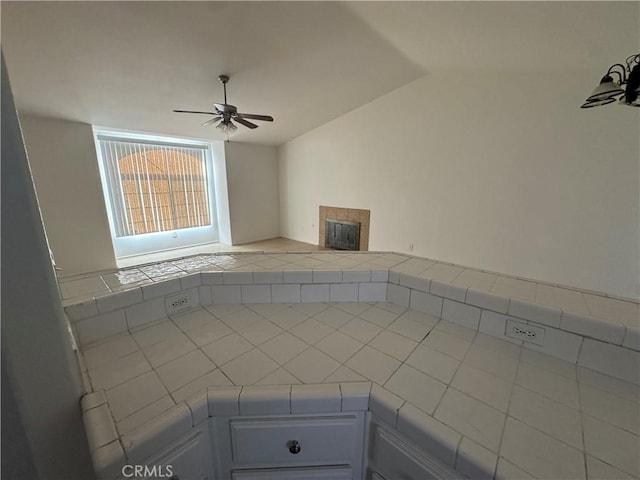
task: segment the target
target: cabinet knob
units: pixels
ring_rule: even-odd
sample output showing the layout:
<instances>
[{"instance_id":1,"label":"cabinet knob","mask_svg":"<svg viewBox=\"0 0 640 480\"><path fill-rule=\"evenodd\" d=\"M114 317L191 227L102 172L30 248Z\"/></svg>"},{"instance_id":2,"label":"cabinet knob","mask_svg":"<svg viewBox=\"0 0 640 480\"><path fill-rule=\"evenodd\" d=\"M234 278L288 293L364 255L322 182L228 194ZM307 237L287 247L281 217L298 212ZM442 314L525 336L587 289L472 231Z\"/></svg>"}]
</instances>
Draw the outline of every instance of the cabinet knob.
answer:
<instances>
[{"instance_id":1,"label":"cabinet knob","mask_svg":"<svg viewBox=\"0 0 640 480\"><path fill-rule=\"evenodd\" d=\"M293 440L288 442L289 452L294 455L299 453L301 451L301 447L298 441L297 440Z\"/></svg>"}]
</instances>

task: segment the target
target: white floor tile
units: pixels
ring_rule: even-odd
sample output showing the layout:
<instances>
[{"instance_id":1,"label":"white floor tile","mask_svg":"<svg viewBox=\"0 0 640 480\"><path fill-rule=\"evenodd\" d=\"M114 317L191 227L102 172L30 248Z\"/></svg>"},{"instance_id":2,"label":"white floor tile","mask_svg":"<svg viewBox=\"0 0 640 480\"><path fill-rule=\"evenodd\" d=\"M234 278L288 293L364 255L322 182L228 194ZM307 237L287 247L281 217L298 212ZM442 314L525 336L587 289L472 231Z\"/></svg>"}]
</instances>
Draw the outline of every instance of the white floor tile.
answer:
<instances>
[{"instance_id":1,"label":"white floor tile","mask_svg":"<svg viewBox=\"0 0 640 480\"><path fill-rule=\"evenodd\" d=\"M299 380L288 372L283 368L280 368L268 375L258 382L257 381L257 385L285 385L300 384Z\"/></svg>"},{"instance_id":2,"label":"white floor tile","mask_svg":"<svg viewBox=\"0 0 640 480\"><path fill-rule=\"evenodd\" d=\"M224 323L216 318L211 321L198 327L185 331L186 335L198 346L202 346L233 333L233 330Z\"/></svg>"},{"instance_id":3,"label":"white floor tile","mask_svg":"<svg viewBox=\"0 0 640 480\"><path fill-rule=\"evenodd\" d=\"M138 346L130 335L127 333L107 339L103 342L97 343L88 348L83 351L83 355L88 368L95 368L109 363L119 358L130 354L139 350Z\"/></svg>"},{"instance_id":4,"label":"white floor tile","mask_svg":"<svg viewBox=\"0 0 640 480\"><path fill-rule=\"evenodd\" d=\"M586 459L588 478L591 479L604 479L627 480L631 480L635 479L631 475L621 471L598 459L589 455L586 455Z\"/></svg>"},{"instance_id":5,"label":"white floor tile","mask_svg":"<svg viewBox=\"0 0 640 480\"><path fill-rule=\"evenodd\" d=\"M387 327L388 330L397 333L415 341L422 341L429 332L430 332L437 321L435 321L430 325L427 323L421 321L408 313L403 314Z\"/></svg>"},{"instance_id":6,"label":"white floor tile","mask_svg":"<svg viewBox=\"0 0 640 480\"><path fill-rule=\"evenodd\" d=\"M522 350L519 345L511 343L501 339L488 335L482 333L478 333L473 342L473 347L482 348L516 360L518 359Z\"/></svg>"},{"instance_id":7,"label":"white floor tile","mask_svg":"<svg viewBox=\"0 0 640 480\"><path fill-rule=\"evenodd\" d=\"M274 313L267 316L268 319L281 328L288 331L304 321L309 317L307 315L293 308L288 308L284 310Z\"/></svg>"},{"instance_id":8,"label":"white floor tile","mask_svg":"<svg viewBox=\"0 0 640 480\"><path fill-rule=\"evenodd\" d=\"M496 471L495 480L533 480L535 477L528 473L502 457L499 457Z\"/></svg>"},{"instance_id":9,"label":"white floor tile","mask_svg":"<svg viewBox=\"0 0 640 480\"><path fill-rule=\"evenodd\" d=\"M449 321L445 320L441 320L435 325L434 329L457 337L469 342L473 341L473 340L477 333L477 331L473 329L465 327Z\"/></svg>"},{"instance_id":10,"label":"white floor tile","mask_svg":"<svg viewBox=\"0 0 640 480\"><path fill-rule=\"evenodd\" d=\"M315 345L315 348L325 353L339 362L343 363L364 346L364 344L353 338L338 331L333 331L332 333L324 338Z\"/></svg>"},{"instance_id":11,"label":"white floor tile","mask_svg":"<svg viewBox=\"0 0 640 480\"><path fill-rule=\"evenodd\" d=\"M279 364L281 365L287 362L301 353L309 347L309 345L286 331L260 345L260 349Z\"/></svg>"},{"instance_id":12,"label":"white floor tile","mask_svg":"<svg viewBox=\"0 0 640 480\"><path fill-rule=\"evenodd\" d=\"M259 315L267 318L278 313L283 311L289 309L288 305L280 303L268 303L264 304L252 304L245 306L249 309L253 311Z\"/></svg>"},{"instance_id":13,"label":"white floor tile","mask_svg":"<svg viewBox=\"0 0 640 480\"><path fill-rule=\"evenodd\" d=\"M401 362L393 358L370 347L365 346L350 359L344 365L370 380L382 385L386 382L396 369L400 366Z\"/></svg>"},{"instance_id":14,"label":"white floor tile","mask_svg":"<svg viewBox=\"0 0 640 480\"><path fill-rule=\"evenodd\" d=\"M164 321L161 321L131 334L140 347L144 348L156 343L169 339L173 336L180 333L179 328L172 322L168 320Z\"/></svg>"},{"instance_id":15,"label":"white floor tile","mask_svg":"<svg viewBox=\"0 0 640 480\"><path fill-rule=\"evenodd\" d=\"M268 320L264 319L256 322L238 332L251 343L257 346L278 335L283 332L283 330Z\"/></svg>"},{"instance_id":16,"label":"white floor tile","mask_svg":"<svg viewBox=\"0 0 640 480\"><path fill-rule=\"evenodd\" d=\"M337 308L353 315L359 315L371 308L371 306L369 303L359 302L344 302L340 303L336 303L335 306Z\"/></svg>"},{"instance_id":17,"label":"white floor tile","mask_svg":"<svg viewBox=\"0 0 640 480\"><path fill-rule=\"evenodd\" d=\"M310 345L313 345L334 331L334 330L313 318L309 318L291 329L290 332Z\"/></svg>"},{"instance_id":18,"label":"white floor tile","mask_svg":"<svg viewBox=\"0 0 640 480\"><path fill-rule=\"evenodd\" d=\"M308 316L312 316L317 314L325 310L331 306L327 303L322 303L316 302L312 303L297 304L290 307L294 310L304 314Z\"/></svg>"},{"instance_id":19,"label":"white floor tile","mask_svg":"<svg viewBox=\"0 0 640 480\"><path fill-rule=\"evenodd\" d=\"M640 405L636 402L631 402L604 391L582 384L580 387L580 402L582 411L601 420L612 424L636 434L640 434Z\"/></svg>"},{"instance_id":20,"label":"white floor tile","mask_svg":"<svg viewBox=\"0 0 640 480\"><path fill-rule=\"evenodd\" d=\"M217 305L213 305L207 306L204 308L215 316L220 319L229 315L236 312L247 309L248 308L240 304L221 304ZM252 308L254 308L258 305L252 305Z\"/></svg>"},{"instance_id":21,"label":"white floor tile","mask_svg":"<svg viewBox=\"0 0 640 480\"><path fill-rule=\"evenodd\" d=\"M539 368L545 369L562 376L576 380L576 365L572 363L544 354L530 350L525 348L526 349L522 349L521 358L521 362L529 363Z\"/></svg>"},{"instance_id":22,"label":"white floor tile","mask_svg":"<svg viewBox=\"0 0 640 480\"><path fill-rule=\"evenodd\" d=\"M253 348L253 345L244 338L238 334L231 334L202 347L201 349L217 366L221 366Z\"/></svg>"},{"instance_id":23,"label":"white floor tile","mask_svg":"<svg viewBox=\"0 0 640 480\"><path fill-rule=\"evenodd\" d=\"M406 360L407 364L428 375L447 384L450 383L461 361L444 354L436 350L423 345L419 345Z\"/></svg>"},{"instance_id":24,"label":"white floor tile","mask_svg":"<svg viewBox=\"0 0 640 480\"><path fill-rule=\"evenodd\" d=\"M400 361L404 361L419 343L396 333L386 330L382 330L374 339L369 342L370 346Z\"/></svg>"},{"instance_id":25,"label":"white floor tile","mask_svg":"<svg viewBox=\"0 0 640 480\"><path fill-rule=\"evenodd\" d=\"M449 387L436 410L434 417L493 452L497 452L499 446L505 419L505 415L497 410L456 390Z\"/></svg>"},{"instance_id":26,"label":"white floor tile","mask_svg":"<svg viewBox=\"0 0 640 480\"><path fill-rule=\"evenodd\" d=\"M437 330L433 330L429 334L421 343L425 346L439 351L460 360L462 360L470 347L471 343L460 338Z\"/></svg>"},{"instance_id":27,"label":"white floor tile","mask_svg":"<svg viewBox=\"0 0 640 480\"><path fill-rule=\"evenodd\" d=\"M325 354L314 348L310 348L282 366L297 378L304 383L320 383L340 366L338 362Z\"/></svg>"},{"instance_id":28,"label":"white floor tile","mask_svg":"<svg viewBox=\"0 0 640 480\"><path fill-rule=\"evenodd\" d=\"M564 404L575 409L579 408L577 382L562 376L557 375L547 370L541 369L529 364L522 363L517 374L516 383L528 389Z\"/></svg>"},{"instance_id":29,"label":"white floor tile","mask_svg":"<svg viewBox=\"0 0 640 480\"><path fill-rule=\"evenodd\" d=\"M201 392L205 392L208 387L231 385L231 381L218 369L212 371L199 377L185 385L171 392L171 395L175 402L180 402L192 396Z\"/></svg>"},{"instance_id":30,"label":"white floor tile","mask_svg":"<svg viewBox=\"0 0 640 480\"><path fill-rule=\"evenodd\" d=\"M336 307L332 306L318 313L314 314L314 318L318 320L328 326L335 329L340 327L347 323L354 318L354 314L346 312Z\"/></svg>"},{"instance_id":31,"label":"white floor tile","mask_svg":"<svg viewBox=\"0 0 640 480\"><path fill-rule=\"evenodd\" d=\"M157 368L156 372L169 392L172 392L211 371L215 369L215 365L199 350L196 350Z\"/></svg>"},{"instance_id":32,"label":"white floor tile","mask_svg":"<svg viewBox=\"0 0 640 480\"><path fill-rule=\"evenodd\" d=\"M217 320L210 312L203 308L198 308L183 314L171 317L171 319L181 330L186 331L192 330Z\"/></svg>"},{"instance_id":33,"label":"white floor tile","mask_svg":"<svg viewBox=\"0 0 640 480\"><path fill-rule=\"evenodd\" d=\"M465 363L469 364L509 382L514 382L518 365L517 358L510 357L505 355L478 347L474 343L467 353L464 359Z\"/></svg>"},{"instance_id":34,"label":"white floor tile","mask_svg":"<svg viewBox=\"0 0 640 480\"><path fill-rule=\"evenodd\" d=\"M155 343L143 349L145 355L154 368L156 368L164 364L190 352L196 350L197 346L187 337L182 333L159 343Z\"/></svg>"},{"instance_id":35,"label":"white floor tile","mask_svg":"<svg viewBox=\"0 0 640 480\"><path fill-rule=\"evenodd\" d=\"M358 374L352 370L344 366L341 366L333 373L322 382L325 383L330 383L353 382L358 382L367 381L366 378Z\"/></svg>"},{"instance_id":36,"label":"white floor tile","mask_svg":"<svg viewBox=\"0 0 640 480\"><path fill-rule=\"evenodd\" d=\"M382 328L357 317L351 320L338 329L339 331L352 337L363 343L367 343L373 339L376 335L382 331Z\"/></svg>"},{"instance_id":37,"label":"white floor tile","mask_svg":"<svg viewBox=\"0 0 640 480\"><path fill-rule=\"evenodd\" d=\"M239 310L223 317L222 320L228 326L234 330L238 331L264 318L247 308Z\"/></svg>"},{"instance_id":38,"label":"white floor tile","mask_svg":"<svg viewBox=\"0 0 640 480\"><path fill-rule=\"evenodd\" d=\"M618 379L584 367L578 366L576 369L579 383L589 385L632 402L640 403L640 386L627 382Z\"/></svg>"},{"instance_id":39,"label":"white floor tile","mask_svg":"<svg viewBox=\"0 0 640 480\"><path fill-rule=\"evenodd\" d=\"M153 419L167 410L176 405L170 395L167 395L119 421L116 425L119 433L121 435L134 429Z\"/></svg>"},{"instance_id":40,"label":"white floor tile","mask_svg":"<svg viewBox=\"0 0 640 480\"><path fill-rule=\"evenodd\" d=\"M386 389L391 391L421 410L431 415L433 414L446 389L446 385L429 376L424 374L413 368L403 364L389 379L384 385Z\"/></svg>"},{"instance_id":41,"label":"white floor tile","mask_svg":"<svg viewBox=\"0 0 640 480\"><path fill-rule=\"evenodd\" d=\"M136 352L120 358L98 368L89 370L89 374L94 390L111 388L151 370L151 366L147 360L141 352Z\"/></svg>"},{"instance_id":42,"label":"white floor tile","mask_svg":"<svg viewBox=\"0 0 640 480\"><path fill-rule=\"evenodd\" d=\"M531 473L537 478L586 479L583 453L545 434L509 417L506 423L501 453L505 458L526 471Z\"/></svg>"},{"instance_id":43,"label":"white floor tile","mask_svg":"<svg viewBox=\"0 0 640 480\"><path fill-rule=\"evenodd\" d=\"M516 386L514 389L509 408L509 415L526 424L578 449L583 450L582 433L582 424L579 411L529 390Z\"/></svg>"},{"instance_id":44,"label":"white floor tile","mask_svg":"<svg viewBox=\"0 0 640 480\"><path fill-rule=\"evenodd\" d=\"M278 364L257 349L253 349L241 355L222 366L221 369L226 376L236 385L252 385L278 368Z\"/></svg>"},{"instance_id":45,"label":"white floor tile","mask_svg":"<svg viewBox=\"0 0 640 480\"><path fill-rule=\"evenodd\" d=\"M138 377L132 379L111 389L107 390L106 394L108 399L109 405L115 421L118 421L169 394L166 389L160 381L155 372L149 372Z\"/></svg>"},{"instance_id":46,"label":"white floor tile","mask_svg":"<svg viewBox=\"0 0 640 480\"><path fill-rule=\"evenodd\" d=\"M377 325L384 328L391 324L397 317L398 319L399 314L380 308L374 306L357 315L361 318Z\"/></svg>"}]
</instances>

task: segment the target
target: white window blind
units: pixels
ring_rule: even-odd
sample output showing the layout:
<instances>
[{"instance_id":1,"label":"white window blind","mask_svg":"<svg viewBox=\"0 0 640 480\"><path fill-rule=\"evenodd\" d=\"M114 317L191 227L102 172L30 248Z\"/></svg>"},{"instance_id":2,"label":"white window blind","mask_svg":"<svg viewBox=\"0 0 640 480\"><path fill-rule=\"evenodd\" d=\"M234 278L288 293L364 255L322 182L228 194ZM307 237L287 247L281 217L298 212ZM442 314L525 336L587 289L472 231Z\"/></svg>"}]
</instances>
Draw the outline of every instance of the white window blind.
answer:
<instances>
[{"instance_id":1,"label":"white window blind","mask_svg":"<svg viewBox=\"0 0 640 480\"><path fill-rule=\"evenodd\" d=\"M108 199L111 208L114 233L116 237L123 237L212 225L206 163L207 147L202 145L185 145L115 137L99 134L97 139L104 169L104 182L108 191Z\"/></svg>"}]
</instances>

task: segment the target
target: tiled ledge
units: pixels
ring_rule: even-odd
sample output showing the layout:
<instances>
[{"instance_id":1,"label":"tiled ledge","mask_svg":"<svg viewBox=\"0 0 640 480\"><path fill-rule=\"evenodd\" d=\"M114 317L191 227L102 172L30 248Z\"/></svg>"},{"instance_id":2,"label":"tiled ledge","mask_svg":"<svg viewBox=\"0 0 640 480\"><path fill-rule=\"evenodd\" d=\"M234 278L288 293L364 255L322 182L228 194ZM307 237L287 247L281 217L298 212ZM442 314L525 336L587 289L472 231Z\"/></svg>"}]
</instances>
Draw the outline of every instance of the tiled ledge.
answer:
<instances>
[{"instance_id":1,"label":"tiled ledge","mask_svg":"<svg viewBox=\"0 0 640 480\"><path fill-rule=\"evenodd\" d=\"M636 366L640 360L640 330L636 327L624 325L584 316L515 299L495 295L481 291L410 274L398 273L392 270L389 275L388 293L387 298L389 302L427 313L475 330L575 363L582 364L616 377L635 383L639 382ZM509 338L505 334L508 319L544 328L544 342L542 346Z\"/></svg>"},{"instance_id":2,"label":"tiled ledge","mask_svg":"<svg viewBox=\"0 0 640 480\"><path fill-rule=\"evenodd\" d=\"M159 275L154 282L144 282L126 289L87 298L65 300L67 314L74 324L80 345L85 345L117 333L126 331L168 315L167 299L178 294L188 294L194 306L217 304L357 302L374 302L387 301L417 310L508 341L523 344L505 336L506 323L509 319L544 328L544 346L524 341L524 346L575 363L581 364L624 380L639 383L634 366L640 362L640 318L632 319L634 303L589 295L601 302L611 301L613 306L626 305L629 312L618 306L616 311L626 323L571 312L569 308L563 309L526 301L506 293L517 294L523 280L500 277L493 279L493 286L501 278L500 295L487 291L487 273L395 254L369 253L350 254L314 253L315 254L241 255L240 265L225 263L236 270L187 273L182 270L175 272L176 265L159 264L149 267ZM585 298L581 292L542 285L547 299L556 298L558 304L563 304L561 300L580 305L574 298L565 299L567 292ZM189 268L207 268L200 260L190 259ZM211 257L220 260L220 256L206 256L208 268L212 268ZM314 269L294 269L315 262ZM334 262L318 262L322 256ZM353 267L333 270L341 264ZM172 278L165 279L168 271L173 271ZM295 259L283 265L283 258Z\"/></svg>"}]
</instances>

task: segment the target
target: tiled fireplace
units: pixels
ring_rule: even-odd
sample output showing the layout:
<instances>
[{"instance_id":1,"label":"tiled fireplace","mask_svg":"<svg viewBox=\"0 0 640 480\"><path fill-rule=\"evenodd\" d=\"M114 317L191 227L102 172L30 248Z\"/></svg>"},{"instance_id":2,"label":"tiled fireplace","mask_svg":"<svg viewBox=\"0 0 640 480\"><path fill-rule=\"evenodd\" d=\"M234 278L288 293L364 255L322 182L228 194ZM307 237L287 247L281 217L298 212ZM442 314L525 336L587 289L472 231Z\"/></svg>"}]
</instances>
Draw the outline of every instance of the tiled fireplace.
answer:
<instances>
[{"instance_id":1,"label":"tiled fireplace","mask_svg":"<svg viewBox=\"0 0 640 480\"><path fill-rule=\"evenodd\" d=\"M368 251L370 218L370 210L355 209L325 206L319 206L319 247L327 247L327 220L334 222L341 222L358 223L360 227L359 230L359 240L357 250L364 251Z\"/></svg>"}]
</instances>

